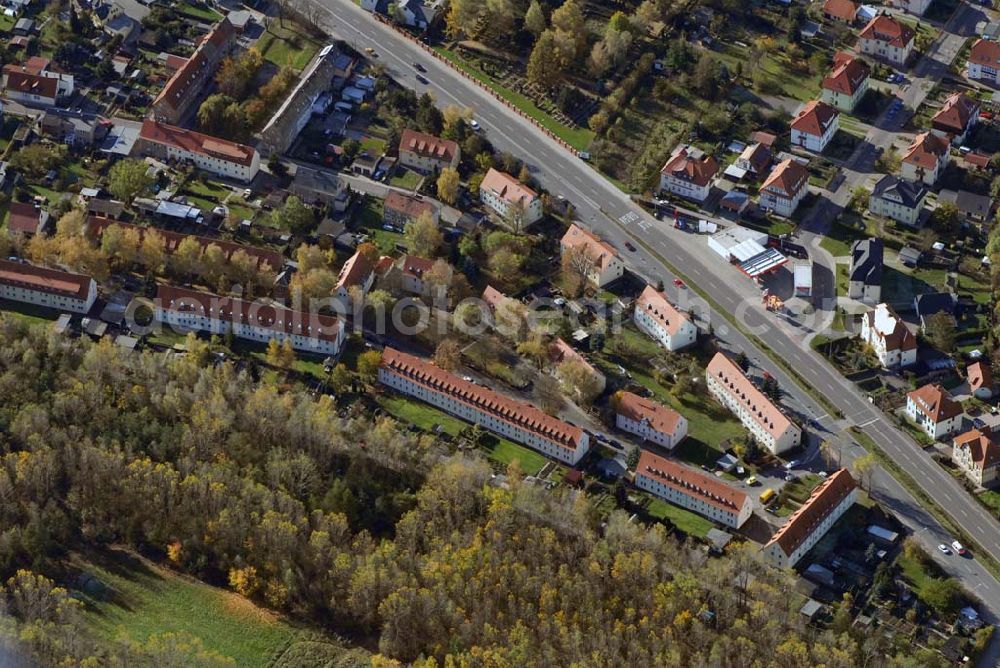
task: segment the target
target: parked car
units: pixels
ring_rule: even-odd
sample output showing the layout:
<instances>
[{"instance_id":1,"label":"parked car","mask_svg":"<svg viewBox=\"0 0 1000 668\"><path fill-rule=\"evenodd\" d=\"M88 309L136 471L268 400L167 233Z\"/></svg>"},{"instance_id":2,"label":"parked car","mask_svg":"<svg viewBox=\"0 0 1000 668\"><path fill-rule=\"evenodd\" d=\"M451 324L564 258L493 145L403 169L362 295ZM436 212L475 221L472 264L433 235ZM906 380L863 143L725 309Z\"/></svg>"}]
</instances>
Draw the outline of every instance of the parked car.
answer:
<instances>
[{"instance_id":1,"label":"parked car","mask_svg":"<svg viewBox=\"0 0 1000 668\"><path fill-rule=\"evenodd\" d=\"M964 547L959 541L954 540L951 545L952 549L959 555L964 556L967 554L967 550Z\"/></svg>"},{"instance_id":2,"label":"parked car","mask_svg":"<svg viewBox=\"0 0 1000 668\"><path fill-rule=\"evenodd\" d=\"M686 286L684 282L679 278L674 278L673 283L676 287L681 288L685 288Z\"/></svg>"},{"instance_id":3,"label":"parked car","mask_svg":"<svg viewBox=\"0 0 1000 668\"><path fill-rule=\"evenodd\" d=\"M627 241L626 243L625 241L625 247L631 252L635 252L636 248L632 243Z\"/></svg>"},{"instance_id":4,"label":"parked car","mask_svg":"<svg viewBox=\"0 0 1000 668\"><path fill-rule=\"evenodd\" d=\"M943 554L950 555L951 551L947 545L943 544L939 544L937 547L939 551L943 553Z\"/></svg>"}]
</instances>

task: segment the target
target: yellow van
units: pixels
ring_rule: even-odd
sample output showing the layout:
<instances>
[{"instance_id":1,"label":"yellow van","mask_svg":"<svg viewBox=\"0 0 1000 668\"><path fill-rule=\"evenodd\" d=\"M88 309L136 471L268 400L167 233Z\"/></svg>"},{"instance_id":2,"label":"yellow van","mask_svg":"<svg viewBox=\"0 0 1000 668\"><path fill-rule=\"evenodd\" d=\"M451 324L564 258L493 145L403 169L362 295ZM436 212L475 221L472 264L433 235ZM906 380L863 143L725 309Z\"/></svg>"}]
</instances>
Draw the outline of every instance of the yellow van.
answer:
<instances>
[{"instance_id":1,"label":"yellow van","mask_svg":"<svg viewBox=\"0 0 1000 668\"><path fill-rule=\"evenodd\" d=\"M766 504L770 502L776 495L775 489L768 488L761 494L760 499L761 503Z\"/></svg>"}]
</instances>

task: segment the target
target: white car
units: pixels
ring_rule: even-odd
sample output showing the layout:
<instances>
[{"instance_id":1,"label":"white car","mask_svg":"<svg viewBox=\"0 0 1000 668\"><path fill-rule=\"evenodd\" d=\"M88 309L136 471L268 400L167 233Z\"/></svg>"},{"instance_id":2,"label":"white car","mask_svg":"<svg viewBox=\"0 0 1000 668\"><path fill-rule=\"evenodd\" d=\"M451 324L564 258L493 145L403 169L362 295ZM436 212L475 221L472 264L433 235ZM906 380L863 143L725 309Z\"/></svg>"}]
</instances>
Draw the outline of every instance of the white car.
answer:
<instances>
[{"instance_id":1,"label":"white car","mask_svg":"<svg viewBox=\"0 0 1000 668\"><path fill-rule=\"evenodd\" d=\"M481 127L479 123L474 119L470 119L469 124L471 128L475 131L479 131Z\"/></svg>"},{"instance_id":2,"label":"white car","mask_svg":"<svg viewBox=\"0 0 1000 668\"><path fill-rule=\"evenodd\" d=\"M956 553L963 556L966 554L966 550L960 542L956 540L952 542L951 547Z\"/></svg>"},{"instance_id":3,"label":"white car","mask_svg":"<svg viewBox=\"0 0 1000 668\"><path fill-rule=\"evenodd\" d=\"M937 547L939 551L940 551L944 554L949 555L951 554L951 551L947 545L943 544L939 544Z\"/></svg>"}]
</instances>

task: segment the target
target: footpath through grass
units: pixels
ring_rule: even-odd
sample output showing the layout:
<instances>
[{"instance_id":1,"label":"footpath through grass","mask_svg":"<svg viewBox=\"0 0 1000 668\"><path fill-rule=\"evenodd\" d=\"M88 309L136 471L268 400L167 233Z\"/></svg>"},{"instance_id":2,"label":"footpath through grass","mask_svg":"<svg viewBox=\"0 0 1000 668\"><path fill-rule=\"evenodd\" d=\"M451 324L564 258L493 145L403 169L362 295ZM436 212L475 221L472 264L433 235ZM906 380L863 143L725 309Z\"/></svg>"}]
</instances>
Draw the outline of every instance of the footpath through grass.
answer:
<instances>
[{"instance_id":1,"label":"footpath through grass","mask_svg":"<svg viewBox=\"0 0 1000 668\"><path fill-rule=\"evenodd\" d=\"M145 642L150 636L169 632L186 633L199 638L206 648L232 659L241 667L265 667L292 642L298 632L285 621L236 594L183 577L124 551L114 551L99 563L78 559L74 565L105 585L105 592L86 597L86 619L88 626L96 636L111 640L124 635L138 642Z\"/></svg>"},{"instance_id":2,"label":"footpath through grass","mask_svg":"<svg viewBox=\"0 0 1000 668\"><path fill-rule=\"evenodd\" d=\"M468 74L498 94L502 98L538 122L544 127L577 150L585 150L595 137L595 133L587 128L571 128L555 120L543 110L537 107L531 99L517 92L500 85L496 80L468 63L453 51L440 47L434 49L457 68Z\"/></svg>"}]
</instances>

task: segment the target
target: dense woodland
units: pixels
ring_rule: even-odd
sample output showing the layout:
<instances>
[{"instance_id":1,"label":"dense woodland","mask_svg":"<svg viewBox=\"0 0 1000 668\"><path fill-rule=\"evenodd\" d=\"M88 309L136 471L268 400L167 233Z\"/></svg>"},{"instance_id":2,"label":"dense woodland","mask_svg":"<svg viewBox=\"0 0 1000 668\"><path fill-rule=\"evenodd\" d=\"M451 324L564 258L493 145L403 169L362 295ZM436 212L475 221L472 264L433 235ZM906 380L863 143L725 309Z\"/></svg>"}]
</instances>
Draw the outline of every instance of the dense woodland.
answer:
<instances>
[{"instance_id":1,"label":"dense woodland","mask_svg":"<svg viewBox=\"0 0 1000 668\"><path fill-rule=\"evenodd\" d=\"M6 616L0 626L3 644L43 665L217 665L222 660L188 639L172 637L144 644L100 645L80 632L81 606L62 586L73 584L61 566L68 551L126 544L174 568L236 591L305 624L322 627L381 654L381 665L515 666L538 665L615 666L934 666L936 658L849 634L849 616L838 613L830 633L805 628L789 575L761 566L752 548L737 547L726 556L705 561L700 550L669 537L661 526L644 527L618 511L602 526L585 496L570 491L561 496L524 484L512 470L510 490L494 486L484 461L449 455L439 444L320 397L252 379L251 374L217 362L204 345L195 345L183 358L151 353L126 355L110 344L68 339L5 317L0 322L0 572Z\"/></svg>"}]
</instances>

